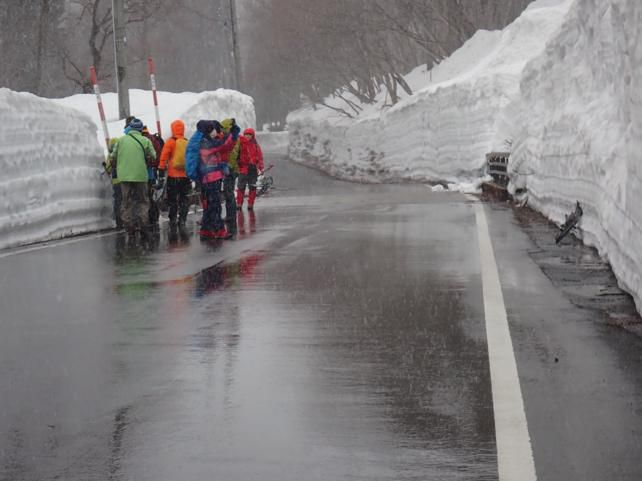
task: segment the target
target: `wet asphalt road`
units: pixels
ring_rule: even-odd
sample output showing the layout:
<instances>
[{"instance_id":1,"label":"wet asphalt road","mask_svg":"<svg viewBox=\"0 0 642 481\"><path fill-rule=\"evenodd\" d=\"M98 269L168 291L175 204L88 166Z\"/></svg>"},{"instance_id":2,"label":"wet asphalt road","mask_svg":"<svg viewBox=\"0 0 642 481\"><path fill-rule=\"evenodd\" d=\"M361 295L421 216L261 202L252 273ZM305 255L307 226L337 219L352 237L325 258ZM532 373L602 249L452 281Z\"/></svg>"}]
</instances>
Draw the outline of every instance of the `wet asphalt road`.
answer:
<instances>
[{"instance_id":1,"label":"wet asphalt road","mask_svg":"<svg viewBox=\"0 0 642 481\"><path fill-rule=\"evenodd\" d=\"M278 190L258 203L256 214L244 213L237 241L202 243L194 234L193 215L187 233L174 238L163 225L158 243L151 249L126 246L117 234L91 238L0 257L0 480L219 480L224 481L387 480L497 480L497 456L476 227L472 201L458 194L432 193L424 186L367 186L342 183L279 158L274 173ZM512 334L539 480L642 480L642 341L632 334L606 326L597 314L572 305L528 256L533 247L508 210L486 207Z\"/></svg>"}]
</instances>

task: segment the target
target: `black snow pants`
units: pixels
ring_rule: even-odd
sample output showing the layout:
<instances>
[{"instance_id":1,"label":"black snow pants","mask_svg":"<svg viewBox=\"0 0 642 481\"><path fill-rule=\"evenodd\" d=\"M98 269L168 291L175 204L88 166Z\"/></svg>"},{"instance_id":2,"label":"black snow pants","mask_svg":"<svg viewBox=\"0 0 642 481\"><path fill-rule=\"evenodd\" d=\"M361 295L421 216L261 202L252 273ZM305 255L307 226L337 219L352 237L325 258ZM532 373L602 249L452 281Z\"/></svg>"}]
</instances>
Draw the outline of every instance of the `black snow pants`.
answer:
<instances>
[{"instance_id":1,"label":"black snow pants","mask_svg":"<svg viewBox=\"0 0 642 481\"><path fill-rule=\"evenodd\" d=\"M235 234L237 230L237 222L236 218L237 208L235 194L236 174L232 174L225 177L223 185L223 193L225 201L226 211L225 223L227 228L230 233Z\"/></svg>"},{"instance_id":2,"label":"black snow pants","mask_svg":"<svg viewBox=\"0 0 642 481\"><path fill-rule=\"evenodd\" d=\"M169 177L167 181L167 192L169 211L169 220L171 225L175 225L177 222L177 215L180 226L185 224L189 208L189 195L191 191L191 181L187 178L179 178Z\"/></svg>"}]
</instances>

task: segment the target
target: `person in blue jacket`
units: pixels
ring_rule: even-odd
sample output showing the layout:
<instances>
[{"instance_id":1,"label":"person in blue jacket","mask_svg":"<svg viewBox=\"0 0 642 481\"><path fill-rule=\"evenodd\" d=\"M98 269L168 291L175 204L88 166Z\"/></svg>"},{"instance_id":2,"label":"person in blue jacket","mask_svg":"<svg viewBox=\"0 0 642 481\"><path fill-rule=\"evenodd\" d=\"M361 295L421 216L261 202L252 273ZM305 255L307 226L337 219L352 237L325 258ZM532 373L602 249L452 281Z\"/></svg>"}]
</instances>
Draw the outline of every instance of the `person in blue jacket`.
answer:
<instances>
[{"instance_id":1,"label":"person in blue jacket","mask_svg":"<svg viewBox=\"0 0 642 481\"><path fill-rule=\"evenodd\" d=\"M201 188L201 196L203 207L203 214L200 233L201 239L228 239L233 236L226 229L221 216L221 204L220 193L223 180L229 171L225 156L234 148L236 141L233 134L220 135L222 129L218 121L202 120L197 123L197 130L189 140L186 152L186 172L189 178L199 184Z\"/></svg>"}]
</instances>

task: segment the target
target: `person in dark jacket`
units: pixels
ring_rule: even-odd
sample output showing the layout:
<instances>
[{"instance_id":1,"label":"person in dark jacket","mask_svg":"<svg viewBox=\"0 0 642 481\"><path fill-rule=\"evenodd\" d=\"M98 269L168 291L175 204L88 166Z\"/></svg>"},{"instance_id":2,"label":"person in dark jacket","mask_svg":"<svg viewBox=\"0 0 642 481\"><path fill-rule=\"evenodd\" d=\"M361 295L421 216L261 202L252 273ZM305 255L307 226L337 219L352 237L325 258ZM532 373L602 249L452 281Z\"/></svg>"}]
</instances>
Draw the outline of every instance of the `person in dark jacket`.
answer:
<instances>
[{"instance_id":1,"label":"person in dark jacket","mask_svg":"<svg viewBox=\"0 0 642 481\"><path fill-rule=\"evenodd\" d=\"M148 169L148 184L149 188L148 192L149 206L148 218L150 228L158 228L158 226L160 215L160 209L158 203L155 201L153 196L155 189L157 178L157 169L164 143L161 137L156 134L152 135L149 131L147 126L143 126L142 134L145 138L149 139L153 146L156 154L155 161L147 165Z\"/></svg>"}]
</instances>

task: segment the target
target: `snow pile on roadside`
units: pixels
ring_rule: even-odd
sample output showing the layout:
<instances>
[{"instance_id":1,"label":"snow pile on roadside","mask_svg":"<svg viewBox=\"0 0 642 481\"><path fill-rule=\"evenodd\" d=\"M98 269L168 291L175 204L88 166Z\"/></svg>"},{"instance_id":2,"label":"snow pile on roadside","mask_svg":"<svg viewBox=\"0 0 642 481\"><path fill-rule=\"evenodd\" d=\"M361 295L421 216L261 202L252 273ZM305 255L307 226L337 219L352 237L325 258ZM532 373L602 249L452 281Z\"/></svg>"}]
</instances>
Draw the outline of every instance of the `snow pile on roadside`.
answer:
<instances>
[{"instance_id":1,"label":"snow pile on roadside","mask_svg":"<svg viewBox=\"0 0 642 481\"><path fill-rule=\"evenodd\" d=\"M199 93L186 92L182 93L158 92L159 108L161 119L161 133L165 139L171 137L170 123L177 119L184 120L186 127L186 136L190 136L194 132L197 121L203 119L214 119L235 118L242 128L256 127L256 120L254 102L251 97L233 90L219 89L218 90ZM156 132L156 121L151 91L130 89L130 111L147 125L152 133ZM101 145L105 144L104 138L95 96L91 94L81 94L66 98L53 100L58 104L81 111L90 116L98 128L97 137ZM102 98L108 123L110 137L117 137L123 135L124 121L118 117L118 103L117 94L113 93L102 94Z\"/></svg>"},{"instance_id":2,"label":"snow pile on roadside","mask_svg":"<svg viewBox=\"0 0 642 481\"><path fill-rule=\"evenodd\" d=\"M109 194L111 189L109 181L100 177L100 166L105 157L96 141L95 126L86 116L30 94L14 92L3 87L0 91L0 117L2 121L0 128L0 227L0 249L111 227Z\"/></svg>"},{"instance_id":3,"label":"snow pile on roadside","mask_svg":"<svg viewBox=\"0 0 642 481\"><path fill-rule=\"evenodd\" d=\"M449 183L444 186L443 184L438 184L430 186L432 192L458 192L466 194L482 194L482 184L493 179L489 176L483 176L485 177L480 177L469 182Z\"/></svg>"},{"instance_id":4,"label":"snow pile on roadside","mask_svg":"<svg viewBox=\"0 0 642 481\"><path fill-rule=\"evenodd\" d=\"M289 140L287 131L279 132L259 131L257 134L257 140L261 146L263 152L281 155L286 155L288 151Z\"/></svg>"},{"instance_id":5,"label":"snow pile on roadside","mask_svg":"<svg viewBox=\"0 0 642 481\"><path fill-rule=\"evenodd\" d=\"M585 207L581 225L585 242L595 246L610 262L622 286L634 295L638 308L642 310L642 118L642 3L638 0L576 0L562 28L549 44L544 54L527 65L521 85L521 96L509 110L514 114L509 120L515 127L513 153L510 165L513 177L513 189L526 187L530 204L560 224L578 201Z\"/></svg>"},{"instance_id":6,"label":"snow pile on roadside","mask_svg":"<svg viewBox=\"0 0 642 481\"><path fill-rule=\"evenodd\" d=\"M391 108L386 108L383 93L374 105L361 105L363 111L353 120L327 108L298 110L287 117L290 136L290 156L295 160L315 166L339 177L362 181L441 180L452 182L469 182L481 176L485 167L485 154L493 150L505 150L504 142L510 138L510 124L504 120L504 109L518 94L522 71L528 61L543 52L547 41L559 28L573 0L538 0L529 6L518 19L502 31L479 31L460 49L434 69L431 84L424 66L406 76L412 88L424 87ZM342 105L331 97L326 102L335 107Z\"/></svg>"}]
</instances>

